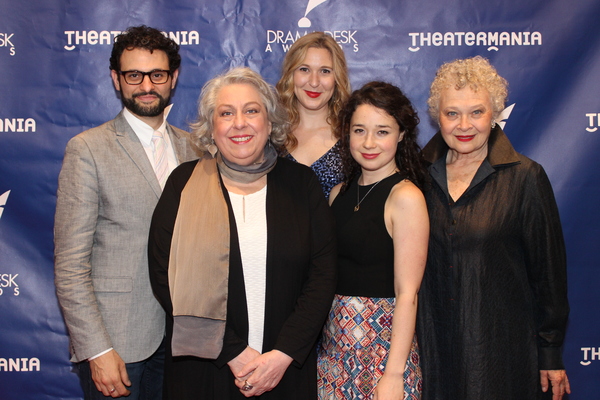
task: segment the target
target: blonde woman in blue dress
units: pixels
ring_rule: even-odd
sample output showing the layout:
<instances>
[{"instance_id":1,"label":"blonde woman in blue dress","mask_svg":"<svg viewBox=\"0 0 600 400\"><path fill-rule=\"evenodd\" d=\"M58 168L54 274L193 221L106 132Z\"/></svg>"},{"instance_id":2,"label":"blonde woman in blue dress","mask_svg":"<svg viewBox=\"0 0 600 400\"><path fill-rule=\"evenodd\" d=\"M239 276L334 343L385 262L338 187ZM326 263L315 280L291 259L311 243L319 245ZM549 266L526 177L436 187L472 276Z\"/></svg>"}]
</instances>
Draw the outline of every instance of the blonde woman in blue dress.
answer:
<instances>
[{"instance_id":1,"label":"blonde woman in blue dress","mask_svg":"<svg viewBox=\"0 0 600 400\"><path fill-rule=\"evenodd\" d=\"M339 133L336 129L340 112L351 93L346 60L344 53L333 37L323 32L312 32L298 39L287 52L282 67L282 75L277 87L283 105L289 114L290 129L283 147L282 156L291 160L311 167L318 178L327 199L332 188L343 180L340 151Z\"/></svg>"}]
</instances>

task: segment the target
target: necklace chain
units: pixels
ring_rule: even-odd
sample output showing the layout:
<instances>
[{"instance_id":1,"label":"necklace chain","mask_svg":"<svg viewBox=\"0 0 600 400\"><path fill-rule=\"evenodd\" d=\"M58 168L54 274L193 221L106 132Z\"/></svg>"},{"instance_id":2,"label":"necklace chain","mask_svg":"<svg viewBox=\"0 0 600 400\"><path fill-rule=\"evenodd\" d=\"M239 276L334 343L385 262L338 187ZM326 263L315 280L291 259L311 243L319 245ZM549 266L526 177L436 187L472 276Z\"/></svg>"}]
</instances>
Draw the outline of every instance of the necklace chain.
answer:
<instances>
[{"instance_id":1,"label":"necklace chain","mask_svg":"<svg viewBox=\"0 0 600 400\"><path fill-rule=\"evenodd\" d=\"M378 184L383 180L392 175L397 171L395 169L391 174L381 179L373 184L373 185L364 196L360 200L360 186L357 179L357 204L354 208L354 212L355 212L359 211L360 207L360 205L362 202Z\"/></svg>"}]
</instances>

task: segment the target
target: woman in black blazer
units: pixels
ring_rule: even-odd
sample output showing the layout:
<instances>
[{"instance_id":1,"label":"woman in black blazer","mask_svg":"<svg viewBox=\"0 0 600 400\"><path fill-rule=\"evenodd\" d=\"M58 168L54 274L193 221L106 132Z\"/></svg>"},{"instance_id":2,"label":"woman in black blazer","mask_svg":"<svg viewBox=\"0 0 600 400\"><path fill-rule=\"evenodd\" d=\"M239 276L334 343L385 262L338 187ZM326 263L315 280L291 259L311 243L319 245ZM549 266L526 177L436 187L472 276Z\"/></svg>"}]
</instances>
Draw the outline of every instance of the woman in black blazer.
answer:
<instances>
[{"instance_id":1,"label":"woman in black blazer","mask_svg":"<svg viewBox=\"0 0 600 400\"><path fill-rule=\"evenodd\" d=\"M285 117L281 115L275 94L259 75L246 68L238 68L208 82L201 95L199 122L193 127L202 147L208 151L218 149L216 156L181 165L170 177L155 211L151 227L149 249L151 282L155 293L167 313L167 337L169 341L165 379L165 399L242 399L247 397L265 399L316 399L316 342L334 295L336 252L332 217L316 177L309 168L272 155L271 148L283 142ZM205 283L218 268L203 260L220 246L227 251L224 285L227 295L223 305L222 330L212 330L219 317L201 315L191 316L184 310L189 297L198 297L198 305L207 305L202 293L211 298L221 298L221 290ZM264 190L264 204L259 202L259 209L264 209L265 230L251 228L250 235L240 231L253 216L252 205ZM264 234L264 264L257 269L246 243ZM247 301L256 286L255 277L263 274L264 293L259 291L260 305L265 314L257 319L254 301ZM212 180L215 185L198 189L198 195L189 198L190 188L196 183L201 186ZM224 245L215 239L224 229L229 241ZM214 223L212 219L221 206L224 214ZM176 264L185 259L192 260L187 267ZM218 192L216 196L205 200L204 193ZM258 325L259 338L249 339ZM179 274L200 279L187 278L178 282ZM178 289L185 293L184 300L177 296ZM206 336L206 329L216 334ZM193 312L201 307L194 304Z\"/></svg>"}]
</instances>

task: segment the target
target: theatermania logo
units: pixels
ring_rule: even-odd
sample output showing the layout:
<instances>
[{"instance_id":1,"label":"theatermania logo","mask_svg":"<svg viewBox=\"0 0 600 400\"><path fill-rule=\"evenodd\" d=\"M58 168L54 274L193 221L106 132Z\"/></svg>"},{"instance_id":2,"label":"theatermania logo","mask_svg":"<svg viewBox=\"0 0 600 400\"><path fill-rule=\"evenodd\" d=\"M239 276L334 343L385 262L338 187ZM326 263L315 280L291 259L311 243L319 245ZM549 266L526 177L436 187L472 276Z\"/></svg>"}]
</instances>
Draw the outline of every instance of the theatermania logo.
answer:
<instances>
[{"instance_id":1,"label":"theatermania logo","mask_svg":"<svg viewBox=\"0 0 600 400\"><path fill-rule=\"evenodd\" d=\"M588 366L593 362L591 361L596 361L600 360L600 347L582 347L581 350L583 353L583 360L579 363L584 366Z\"/></svg>"},{"instance_id":2,"label":"theatermania logo","mask_svg":"<svg viewBox=\"0 0 600 400\"><path fill-rule=\"evenodd\" d=\"M586 131L591 132L596 132L598 129L600 125L600 113L587 113L585 114L588 120L588 127L586 127Z\"/></svg>"},{"instance_id":3,"label":"theatermania logo","mask_svg":"<svg viewBox=\"0 0 600 400\"><path fill-rule=\"evenodd\" d=\"M40 359L35 357L31 358L20 357L18 358L0 358L0 372L39 372L41 367Z\"/></svg>"},{"instance_id":4,"label":"theatermania logo","mask_svg":"<svg viewBox=\"0 0 600 400\"><path fill-rule=\"evenodd\" d=\"M329 0L308 0L304 15L296 21L299 29L286 31L280 30L266 30L266 36L267 42L265 52L273 52L277 48L281 48L283 52L287 52L291 46L296 40L310 32L321 30L332 36L341 47L346 51L359 52L359 44L356 38L357 30L340 30L310 29L312 25L309 15L315 8Z\"/></svg>"},{"instance_id":5,"label":"theatermania logo","mask_svg":"<svg viewBox=\"0 0 600 400\"><path fill-rule=\"evenodd\" d=\"M497 51L504 46L542 46L542 34L537 31L529 32L531 31L515 32L509 31L497 32L487 32L483 31L475 32L469 32L457 31L455 32L414 32L408 33L411 44L408 48L411 52L416 52L425 47L457 47L466 46L470 47L477 46L487 47L487 51Z\"/></svg>"},{"instance_id":6,"label":"theatermania logo","mask_svg":"<svg viewBox=\"0 0 600 400\"><path fill-rule=\"evenodd\" d=\"M64 46L65 50L72 51L78 46L87 45L95 46L96 45L107 45L112 46L114 42L115 37L122 33L122 31L110 31L106 30L100 31L93 30L83 31L68 30L63 32L65 33L67 44ZM168 32L161 32L167 37L172 39L181 46L194 45L198 45L200 42L200 36L198 31L172 31Z\"/></svg>"},{"instance_id":7,"label":"theatermania logo","mask_svg":"<svg viewBox=\"0 0 600 400\"><path fill-rule=\"evenodd\" d=\"M36 132L36 128L37 124L34 118L0 118L0 133L7 132L19 133L22 132Z\"/></svg>"}]
</instances>

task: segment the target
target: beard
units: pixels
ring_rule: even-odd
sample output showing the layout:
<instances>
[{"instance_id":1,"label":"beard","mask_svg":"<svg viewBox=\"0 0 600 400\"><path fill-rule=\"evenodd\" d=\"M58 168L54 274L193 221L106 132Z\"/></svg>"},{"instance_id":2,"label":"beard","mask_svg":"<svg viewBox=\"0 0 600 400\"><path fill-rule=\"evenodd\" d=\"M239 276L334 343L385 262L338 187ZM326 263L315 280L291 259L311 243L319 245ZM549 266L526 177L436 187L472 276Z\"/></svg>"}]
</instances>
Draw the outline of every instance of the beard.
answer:
<instances>
[{"instance_id":1,"label":"beard","mask_svg":"<svg viewBox=\"0 0 600 400\"><path fill-rule=\"evenodd\" d=\"M154 117L159 116L170 103L170 96L164 99L161 95L154 91L139 93L134 94L131 98L125 98L122 96L121 98L123 106L136 115L143 117ZM136 97L147 95L151 94L157 97L159 101L157 105L146 105L136 102Z\"/></svg>"}]
</instances>

